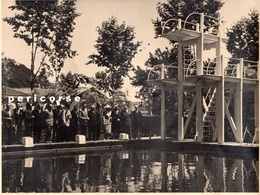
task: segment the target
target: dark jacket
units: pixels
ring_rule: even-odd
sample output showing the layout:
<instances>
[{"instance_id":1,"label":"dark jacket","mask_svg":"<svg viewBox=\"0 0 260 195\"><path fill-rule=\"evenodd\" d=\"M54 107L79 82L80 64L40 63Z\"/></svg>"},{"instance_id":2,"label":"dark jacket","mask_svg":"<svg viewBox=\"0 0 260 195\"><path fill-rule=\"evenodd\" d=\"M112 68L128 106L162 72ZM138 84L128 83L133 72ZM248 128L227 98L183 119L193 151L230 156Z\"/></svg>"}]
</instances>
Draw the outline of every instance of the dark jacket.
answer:
<instances>
[{"instance_id":1,"label":"dark jacket","mask_svg":"<svg viewBox=\"0 0 260 195\"><path fill-rule=\"evenodd\" d=\"M133 116L133 125L134 129L135 127L139 127L143 125L143 121L142 114L140 110L134 110L132 114Z\"/></svg>"},{"instance_id":2,"label":"dark jacket","mask_svg":"<svg viewBox=\"0 0 260 195\"><path fill-rule=\"evenodd\" d=\"M89 122L89 126L93 126L91 127L98 125L99 125L100 121L100 116L99 112L95 109L90 109L88 112Z\"/></svg>"}]
</instances>

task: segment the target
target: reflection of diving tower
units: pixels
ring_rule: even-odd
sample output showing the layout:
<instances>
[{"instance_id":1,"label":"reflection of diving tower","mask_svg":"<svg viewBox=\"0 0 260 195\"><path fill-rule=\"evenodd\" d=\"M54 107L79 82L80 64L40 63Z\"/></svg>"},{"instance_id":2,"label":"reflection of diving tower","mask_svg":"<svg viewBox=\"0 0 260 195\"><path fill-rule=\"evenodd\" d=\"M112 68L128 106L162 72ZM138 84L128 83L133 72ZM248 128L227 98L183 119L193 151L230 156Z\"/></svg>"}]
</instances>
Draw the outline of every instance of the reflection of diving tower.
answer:
<instances>
[{"instance_id":1,"label":"reflection of diving tower","mask_svg":"<svg viewBox=\"0 0 260 195\"><path fill-rule=\"evenodd\" d=\"M254 117L255 127L255 139L259 129L259 87L259 66L257 62L242 60L244 59L236 59L226 58L222 56L223 44L227 41L222 36L222 32L213 26L209 27L204 25L204 18L208 17L211 20L215 20L218 27L220 24L220 20L200 13L194 13L189 15L185 21L178 19L171 19L166 22L163 27L161 36L170 40L178 42L178 66L171 66L161 65L161 74L159 79L152 79L148 77L148 82L161 86L161 137L165 140L165 90L174 90L178 92L178 141L183 140L193 113L196 112L196 138L198 142L207 141L218 141L219 144L224 143L225 137L224 126L225 116L227 117L235 139L239 143L243 143L243 113L242 105L243 91L248 90L254 91L255 95L254 101L255 109ZM194 92L195 96L191 107L187 116L184 117L183 100L185 92ZM206 61L205 56L205 50L215 49L215 59L212 61ZM167 74L171 68L179 71L177 78L170 78ZM194 15L200 16L200 24L191 23L187 20ZM230 111L229 106L234 100L234 112L233 117ZM169 31L167 23L171 22L173 27ZM205 27L211 31L204 32Z\"/></svg>"}]
</instances>

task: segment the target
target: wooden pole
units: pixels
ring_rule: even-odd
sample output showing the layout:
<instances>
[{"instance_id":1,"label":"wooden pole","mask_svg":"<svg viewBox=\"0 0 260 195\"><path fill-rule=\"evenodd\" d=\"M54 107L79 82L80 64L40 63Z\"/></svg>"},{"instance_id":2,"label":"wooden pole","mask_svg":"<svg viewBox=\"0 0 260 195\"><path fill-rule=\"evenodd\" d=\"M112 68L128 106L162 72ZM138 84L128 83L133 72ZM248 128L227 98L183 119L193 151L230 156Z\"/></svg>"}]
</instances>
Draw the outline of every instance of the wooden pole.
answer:
<instances>
[{"instance_id":1,"label":"wooden pole","mask_svg":"<svg viewBox=\"0 0 260 195\"><path fill-rule=\"evenodd\" d=\"M161 140L165 140L166 136L165 135L165 87L162 83L161 88Z\"/></svg>"},{"instance_id":2,"label":"wooden pole","mask_svg":"<svg viewBox=\"0 0 260 195\"><path fill-rule=\"evenodd\" d=\"M218 138L218 142L219 144L223 144L224 142L224 118L225 114L224 109L224 103L225 99L224 94L224 73L223 60L223 56L221 56L221 81L218 81L216 92L216 128L218 132L217 131Z\"/></svg>"},{"instance_id":3,"label":"wooden pole","mask_svg":"<svg viewBox=\"0 0 260 195\"><path fill-rule=\"evenodd\" d=\"M238 143L242 143L243 141L243 103L242 99L243 95L243 72L242 74L243 68L243 59L240 59L240 64L237 72L237 76L240 78L240 82L236 85L234 99L234 115L235 122L237 129L237 135L235 136L237 140Z\"/></svg>"},{"instance_id":4,"label":"wooden pole","mask_svg":"<svg viewBox=\"0 0 260 195\"><path fill-rule=\"evenodd\" d=\"M183 84L184 80L183 67L183 63L182 59L183 55L182 54L182 46L181 42L179 42L178 47L178 141L182 141L184 138L184 133L183 116Z\"/></svg>"}]
</instances>

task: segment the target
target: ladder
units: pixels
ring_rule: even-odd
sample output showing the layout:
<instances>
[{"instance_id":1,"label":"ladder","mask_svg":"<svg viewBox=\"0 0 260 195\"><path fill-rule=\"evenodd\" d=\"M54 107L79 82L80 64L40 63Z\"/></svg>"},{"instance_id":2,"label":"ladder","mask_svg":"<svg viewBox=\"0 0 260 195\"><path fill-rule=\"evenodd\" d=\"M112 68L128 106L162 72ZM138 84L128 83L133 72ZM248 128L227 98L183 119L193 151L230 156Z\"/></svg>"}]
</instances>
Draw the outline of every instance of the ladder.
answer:
<instances>
[{"instance_id":1,"label":"ladder","mask_svg":"<svg viewBox=\"0 0 260 195\"><path fill-rule=\"evenodd\" d=\"M204 110L205 110L203 117L203 141L207 142L212 141L216 141L215 128L216 107L216 88L209 88L209 89L203 101Z\"/></svg>"},{"instance_id":2,"label":"ladder","mask_svg":"<svg viewBox=\"0 0 260 195\"><path fill-rule=\"evenodd\" d=\"M191 46L187 46L183 47L183 59L184 75L186 76L195 75L196 73L196 69L194 65L195 65L196 54L194 45L189 45Z\"/></svg>"}]
</instances>

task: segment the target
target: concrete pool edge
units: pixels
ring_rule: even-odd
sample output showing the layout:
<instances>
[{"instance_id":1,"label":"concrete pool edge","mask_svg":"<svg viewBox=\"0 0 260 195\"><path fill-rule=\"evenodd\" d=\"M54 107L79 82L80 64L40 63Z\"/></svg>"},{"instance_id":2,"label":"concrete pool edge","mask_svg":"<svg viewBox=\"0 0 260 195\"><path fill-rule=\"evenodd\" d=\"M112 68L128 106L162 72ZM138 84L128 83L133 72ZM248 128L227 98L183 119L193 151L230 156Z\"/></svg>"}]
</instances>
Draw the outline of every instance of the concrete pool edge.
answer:
<instances>
[{"instance_id":1,"label":"concrete pool edge","mask_svg":"<svg viewBox=\"0 0 260 195\"><path fill-rule=\"evenodd\" d=\"M171 140L151 139L142 139L140 140L108 140L92 141L88 141L82 144L74 142L45 143L36 144L32 147L25 147L22 145L10 145L2 146L2 157L13 156L23 156L45 154L71 153L75 153L89 151L102 151L120 149L160 149L165 149L178 152L187 151L191 152L206 153L220 153L223 155L239 155L252 157L258 159L259 153L259 146L255 144L249 144L227 143L220 145L216 143L203 142L203 143L196 142L192 140L176 141Z\"/></svg>"}]
</instances>

